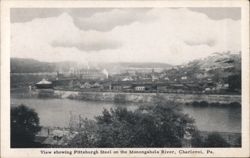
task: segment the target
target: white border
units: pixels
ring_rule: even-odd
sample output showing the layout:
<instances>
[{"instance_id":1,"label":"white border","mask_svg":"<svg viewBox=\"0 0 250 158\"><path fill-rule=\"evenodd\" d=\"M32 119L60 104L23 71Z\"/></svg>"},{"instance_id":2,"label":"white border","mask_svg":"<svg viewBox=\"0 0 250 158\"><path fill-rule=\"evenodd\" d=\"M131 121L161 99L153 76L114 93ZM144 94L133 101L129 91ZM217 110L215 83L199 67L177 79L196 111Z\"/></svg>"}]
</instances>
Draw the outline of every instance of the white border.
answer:
<instances>
[{"instance_id":1,"label":"white border","mask_svg":"<svg viewBox=\"0 0 250 158\"><path fill-rule=\"evenodd\" d=\"M20 158L25 157L83 157L136 157L209 157L250 157L249 148L249 67L250 69L249 60L249 3L246 1L235 0L228 1L224 0L212 1L187 1L189 0L181 1L105 1L58 1L28 1L12 0L8 1L4 0L1 4L1 77L1 157L16 157ZM178 150L201 150L205 153L208 148L165 148L167 150L172 150L176 151L177 155L164 154L154 155L147 154L147 155L142 154L132 155L111 154L101 155L80 155L41 155L40 153L41 149L10 149L10 43L10 9L15 7L20 8L67 8L110 7L124 7L122 8L131 7L240 7L242 11L241 21L242 57L242 124L242 148L209 148L214 154L184 154L182 155L178 154ZM62 150L72 151L76 149L67 149L63 148ZM111 148L111 150L121 150L118 148ZM48 151L53 151L57 149L46 149ZM123 148L122 150L129 150L129 148ZM139 149L140 150L148 150L145 148ZM93 148L88 149L93 151ZM158 150L161 148L155 148ZM75 150L81 150L80 148Z\"/></svg>"}]
</instances>

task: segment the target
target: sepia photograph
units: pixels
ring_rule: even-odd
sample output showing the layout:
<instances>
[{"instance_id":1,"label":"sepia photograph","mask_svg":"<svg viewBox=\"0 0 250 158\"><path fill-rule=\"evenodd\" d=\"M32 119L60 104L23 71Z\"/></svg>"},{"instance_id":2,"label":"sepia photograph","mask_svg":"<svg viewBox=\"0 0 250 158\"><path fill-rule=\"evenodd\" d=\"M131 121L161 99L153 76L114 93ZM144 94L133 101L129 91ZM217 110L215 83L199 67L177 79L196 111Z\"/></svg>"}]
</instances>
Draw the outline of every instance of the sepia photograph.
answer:
<instances>
[{"instance_id":1,"label":"sepia photograph","mask_svg":"<svg viewBox=\"0 0 250 158\"><path fill-rule=\"evenodd\" d=\"M248 89L244 91L242 75L243 61L244 56L242 26L243 22L241 6L221 7L209 7L175 6L157 7L148 5L144 7L124 7L118 6L40 7L12 7L8 9L9 19L9 76L9 103L6 107L9 119L9 149L27 149L32 148L39 149L40 156L50 154L46 149L51 149L55 154L82 154L87 149L111 149L96 151L102 154L115 154L112 149L148 149L150 150L134 150L124 151L124 154L150 154L155 153L164 155L171 151L152 149L181 149L172 154L205 154L202 148L241 149L243 140L247 142L249 138L243 138L242 133L250 128L243 124L243 111L249 111L249 100L242 102L242 96L247 95ZM61 149L56 153L53 149ZM244 62L249 62L246 56ZM181 150L183 149L198 149L196 150Z\"/></svg>"}]
</instances>

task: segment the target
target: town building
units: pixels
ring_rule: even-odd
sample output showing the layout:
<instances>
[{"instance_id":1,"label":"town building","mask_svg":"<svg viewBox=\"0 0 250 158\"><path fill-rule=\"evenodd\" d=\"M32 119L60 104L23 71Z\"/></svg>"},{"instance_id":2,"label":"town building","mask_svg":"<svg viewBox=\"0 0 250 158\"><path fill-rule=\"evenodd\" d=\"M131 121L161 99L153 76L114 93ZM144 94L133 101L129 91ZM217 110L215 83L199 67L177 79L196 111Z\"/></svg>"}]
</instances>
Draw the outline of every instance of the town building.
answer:
<instances>
[{"instance_id":1,"label":"town building","mask_svg":"<svg viewBox=\"0 0 250 158\"><path fill-rule=\"evenodd\" d=\"M106 70L104 71L103 69L103 71L96 69L82 69L84 70L80 70L80 74L79 74L81 79L104 79L108 78L107 72Z\"/></svg>"},{"instance_id":2,"label":"town building","mask_svg":"<svg viewBox=\"0 0 250 158\"><path fill-rule=\"evenodd\" d=\"M146 87L145 89L145 86L137 86L133 89L135 89L135 91L145 91Z\"/></svg>"},{"instance_id":3,"label":"town building","mask_svg":"<svg viewBox=\"0 0 250 158\"><path fill-rule=\"evenodd\" d=\"M40 89L52 89L53 87L53 86L52 82L49 81L45 79L43 79L34 85L37 87L35 88Z\"/></svg>"}]
</instances>

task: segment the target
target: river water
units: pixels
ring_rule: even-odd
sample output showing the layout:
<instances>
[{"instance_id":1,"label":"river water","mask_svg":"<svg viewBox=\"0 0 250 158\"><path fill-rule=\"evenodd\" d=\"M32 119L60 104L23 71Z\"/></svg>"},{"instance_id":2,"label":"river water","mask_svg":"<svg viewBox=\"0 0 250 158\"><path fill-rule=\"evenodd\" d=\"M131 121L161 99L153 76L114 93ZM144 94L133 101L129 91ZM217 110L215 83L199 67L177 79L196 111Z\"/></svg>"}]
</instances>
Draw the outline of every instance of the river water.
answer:
<instances>
[{"instance_id":1,"label":"river water","mask_svg":"<svg viewBox=\"0 0 250 158\"><path fill-rule=\"evenodd\" d=\"M24 104L29 107L33 108L38 114L40 118L40 123L42 126L65 127L69 126L70 119L77 116L77 117L93 119L93 118L101 113L105 107L107 109L118 107L116 106L126 106L128 109L133 110L137 108L138 104L131 103L129 104L121 104L121 105L110 102L101 102L85 101L65 99L50 99L28 98L21 98L11 97L11 106L15 106L17 105ZM217 107L213 106L201 107L182 105L183 112L188 114L195 119L195 123L199 130L206 131L231 132L241 132L241 107L235 107L223 106Z\"/></svg>"}]
</instances>

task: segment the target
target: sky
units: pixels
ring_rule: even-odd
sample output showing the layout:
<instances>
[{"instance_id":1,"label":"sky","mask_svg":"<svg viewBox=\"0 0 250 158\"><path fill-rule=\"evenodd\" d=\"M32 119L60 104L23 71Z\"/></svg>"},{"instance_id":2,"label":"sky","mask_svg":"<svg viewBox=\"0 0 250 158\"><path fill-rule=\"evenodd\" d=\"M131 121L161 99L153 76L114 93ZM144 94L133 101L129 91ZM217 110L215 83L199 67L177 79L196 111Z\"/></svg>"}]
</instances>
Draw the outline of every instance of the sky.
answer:
<instances>
[{"instance_id":1,"label":"sky","mask_svg":"<svg viewBox=\"0 0 250 158\"><path fill-rule=\"evenodd\" d=\"M227 52L238 53L241 48L241 19L240 8L65 8L61 9L57 8L15 8L11 10L11 57L26 58L32 58L41 61L53 62L58 61L73 61L85 63L90 62L158 62L172 64L181 64L199 58L203 58L213 54L215 52Z\"/></svg>"}]
</instances>

